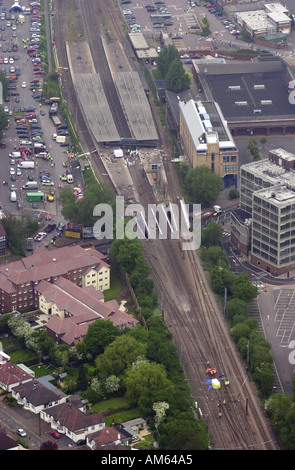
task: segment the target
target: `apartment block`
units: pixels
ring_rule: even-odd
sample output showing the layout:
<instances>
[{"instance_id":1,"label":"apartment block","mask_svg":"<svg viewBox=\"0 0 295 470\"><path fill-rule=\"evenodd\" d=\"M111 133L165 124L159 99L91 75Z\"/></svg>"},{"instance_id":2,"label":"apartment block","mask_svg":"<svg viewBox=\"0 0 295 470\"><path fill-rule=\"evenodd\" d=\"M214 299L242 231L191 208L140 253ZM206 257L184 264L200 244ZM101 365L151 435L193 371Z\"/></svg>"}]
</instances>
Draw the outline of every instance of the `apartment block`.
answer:
<instances>
[{"instance_id":1,"label":"apartment block","mask_svg":"<svg viewBox=\"0 0 295 470\"><path fill-rule=\"evenodd\" d=\"M20 260L5 264L0 267L0 313L39 308L39 300L36 291L36 287L43 280L53 283L57 281L58 278L63 277L80 287L87 287L92 286L97 290L103 291L110 288L110 268L106 256L91 248L85 249L78 245L71 247L64 247L49 251L45 251L39 248L35 250L34 254Z\"/></svg>"}]
</instances>

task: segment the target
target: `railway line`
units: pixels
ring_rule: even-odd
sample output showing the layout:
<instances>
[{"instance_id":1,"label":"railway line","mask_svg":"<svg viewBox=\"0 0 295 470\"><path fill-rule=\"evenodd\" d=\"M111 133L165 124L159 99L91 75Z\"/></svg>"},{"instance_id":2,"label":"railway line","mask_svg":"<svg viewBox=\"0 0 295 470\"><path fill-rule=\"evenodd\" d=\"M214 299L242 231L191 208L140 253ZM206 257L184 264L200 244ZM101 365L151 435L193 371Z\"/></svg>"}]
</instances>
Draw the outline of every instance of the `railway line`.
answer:
<instances>
[{"instance_id":1,"label":"railway line","mask_svg":"<svg viewBox=\"0 0 295 470\"><path fill-rule=\"evenodd\" d=\"M157 240L144 240L143 245L146 258L153 271L153 277L157 291L164 294L164 318L173 335L173 340L179 352L182 366L190 386L193 401L197 401L211 438L213 448L225 450L273 450L278 448L274 437L262 412L254 389L243 367L236 348L229 335L221 312L211 292L201 267L197 252L182 252L178 240ZM112 93L112 80L105 62L104 52L101 48L100 27L102 23L107 24L110 36L125 40L113 2L105 0L77 0L96 68L103 77L106 88L111 95L109 103L114 113L114 119L121 119L121 111L117 109L118 103ZM142 177L141 169L135 166L130 168L130 173L140 196L140 203L145 207L150 203L156 203L155 197L147 179ZM63 27L65 23L66 13L63 0L57 0L58 15L63 12L63 21L55 20L58 25L56 34L60 43L59 53L65 61L66 53ZM219 390L208 390L206 370L209 364L216 369L222 385ZM179 190L178 180L174 177L170 162L166 163L170 195L174 201ZM72 112L78 105L71 80L67 78L67 94L71 100ZM79 122L79 133L88 147L93 145L87 131L87 125ZM224 387L223 377L230 378L230 387ZM99 161L93 157L95 161L94 166L99 169Z\"/></svg>"},{"instance_id":2,"label":"railway line","mask_svg":"<svg viewBox=\"0 0 295 470\"><path fill-rule=\"evenodd\" d=\"M121 138L130 139L132 138L129 127L124 114L111 74L102 40L102 34L106 35L110 42L113 35L112 32L114 28L117 36L119 34L121 40L125 40L119 32L120 30L118 23L118 17L116 11L113 12L114 21L112 23L112 30L108 31L106 24L106 19L112 10L113 2L106 3L95 0L79 0L79 5L84 29L90 48L94 64L100 76L107 100L112 111L112 115L119 134Z\"/></svg>"}]
</instances>

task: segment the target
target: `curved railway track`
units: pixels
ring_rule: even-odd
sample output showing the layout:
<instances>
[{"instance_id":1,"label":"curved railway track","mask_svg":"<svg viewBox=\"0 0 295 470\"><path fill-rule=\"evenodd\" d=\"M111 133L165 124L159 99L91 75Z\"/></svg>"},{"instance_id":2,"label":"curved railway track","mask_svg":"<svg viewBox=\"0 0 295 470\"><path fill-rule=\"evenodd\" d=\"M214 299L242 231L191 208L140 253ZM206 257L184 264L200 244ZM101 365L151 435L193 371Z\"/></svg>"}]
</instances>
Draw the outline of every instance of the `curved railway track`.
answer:
<instances>
[{"instance_id":1,"label":"curved railway track","mask_svg":"<svg viewBox=\"0 0 295 470\"><path fill-rule=\"evenodd\" d=\"M184 371L189 382L194 401L197 401L200 407L215 449L243 449L264 450L277 449L276 441L260 408L255 391L244 370L235 346L230 338L223 318L208 286L197 255L193 252L182 253L177 240L158 240L156 241L143 241L146 258L152 268L155 286L159 293L165 292L164 310L166 322L173 334L173 339L178 349ZM110 97L111 109L118 106L111 91L112 83L109 68L104 66L105 57L101 41L101 25L107 23L110 37L124 42L126 38L112 0L77 0L93 56L93 60L97 69L102 76ZM65 22L66 14L64 1L56 0L58 12L56 20L56 38L59 42L59 54L66 62L65 37ZM140 190L140 202L145 206L149 203L156 203L153 192L146 178L142 178L140 168L131 167L130 171L136 185ZM223 386L218 390L208 390L206 370L208 363L217 369L217 376L224 374L230 381L230 387ZM77 104L72 82L69 76L66 83L65 92L70 99L69 107L74 115ZM81 120L79 124L79 133L88 147L93 144L89 135ZM180 193L173 187L173 177L170 163L167 163L168 177L173 197ZM119 111L115 119L122 118Z\"/></svg>"}]
</instances>

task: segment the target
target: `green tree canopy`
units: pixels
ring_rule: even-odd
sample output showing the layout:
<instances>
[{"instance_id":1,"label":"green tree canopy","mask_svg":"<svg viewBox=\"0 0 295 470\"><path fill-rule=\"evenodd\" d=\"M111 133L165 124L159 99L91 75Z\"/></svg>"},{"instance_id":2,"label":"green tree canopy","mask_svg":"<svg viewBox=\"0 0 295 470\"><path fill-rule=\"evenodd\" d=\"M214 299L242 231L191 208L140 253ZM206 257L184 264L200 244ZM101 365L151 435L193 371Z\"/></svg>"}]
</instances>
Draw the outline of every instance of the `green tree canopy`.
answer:
<instances>
[{"instance_id":1,"label":"green tree canopy","mask_svg":"<svg viewBox=\"0 0 295 470\"><path fill-rule=\"evenodd\" d=\"M145 356L146 345L138 341L133 337L125 334L117 338L110 344L106 347L104 353L96 359L96 365L101 376L104 377L111 375L119 376L124 373L128 366L132 364L137 358Z\"/></svg>"},{"instance_id":2,"label":"green tree canopy","mask_svg":"<svg viewBox=\"0 0 295 470\"><path fill-rule=\"evenodd\" d=\"M179 93L185 90L189 89L191 82L190 76L186 72L180 59L176 57L172 62L169 67L169 69L166 75L165 80L167 90L175 93Z\"/></svg>"},{"instance_id":3,"label":"green tree canopy","mask_svg":"<svg viewBox=\"0 0 295 470\"><path fill-rule=\"evenodd\" d=\"M103 353L107 345L109 345L115 338L121 334L120 329L114 325L111 321L99 319L89 325L87 332L83 340L83 345L85 349L86 354L89 354L93 359L98 355Z\"/></svg>"},{"instance_id":4,"label":"green tree canopy","mask_svg":"<svg viewBox=\"0 0 295 470\"><path fill-rule=\"evenodd\" d=\"M165 78L171 64L174 60L175 59L179 59L179 53L175 46L174 45L170 45L161 50L161 51L156 59L157 68L161 75L164 80Z\"/></svg>"},{"instance_id":5,"label":"green tree canopy","mask_svg":"<svg viewBox=\"0 0 295 470\"><path fill-rule=\"evenodd\" d=\"M218 246L221 244L221 240L223 235L223 231L221 226L217 223L215 222L211 222L206 228L202 229L201 237L202 241L202 245L206 247L214 246Z\"/></svg>"},{"instance_id":6,"label":"green tree canopy","mask_svg":"<svg viewBox=\"0 0 295 470\"><path fill-rule=\"evenodd\" d=\"M239 275L235 277L233 288L233 293L234 297L236 297L244 301L249 303L257 297L258 293L258 288L252 284L246 272Z\"/></svg>"},{"instance_id":7,"label":"green tree canopy","mask_svg":"<svg viewBox=\"0 0 295 470\"><path fill-rule=\"evenodd\" d=\"M74 224L80 224L85 227L92 226L96 223L97 217L93 216L93 211L96 205L101 204L108 204L112 207L114 207L114 197L112 191L107 186L101 183L99 185L91 175L86 176L87 172L85 174L86 187L82 199L77 200L73 192L72 188L69 187L61 188L59 197L59 201L62 207L62 214L65 219L66 220Z\"/></svg>"},{"instance_id":8,"label":"green tree canopy","mask_svg":"<svg viewBox=\"0 0 295 470\"><path fill-rule=\"evenodd\" d=\"M189 89L191 82L189 74L185 72L183 65L179 56L179 52L174 45L170 45L162 50L156 60L157 68L160 73L166 84L166 88L170 91L177 93Z\"/></svg>"},{"instance_id":9,"label":"green tree canopy","mask_svg":"<svg viewBox=\"0 0 295 470\"><path fill-rule=\"evenodd\" d=\"M222 188L222 181L220 177L209 168L204 166L191 169L189 169L186 175L185 180L185 191L190 199L190 203L199 203L206 207L209 206L215 202Z\"/></svg>"},{"instance_id":10,"label":"green tree canopy","mask_svg":"<svg viewBox=\"0 0 295 470\"><path fill-rule=\"evenodd\" d=\"M127 372L124 380L126 389L126 397L131 405L140 406L141 399L145 407L150 407L151 411L153 402L156 401L157 393L162 391L169 396L169 390L174 388L173 387L172 383L168 380L166 371L163 365L143 360L132 364L132 367Z\"/></svg>"},{"instance_id":11,"label":"green tree canopy","mask_svg":"<svg viewBox=\"0 0 295 470\"><path fill-rule=\"evenodd\" d=\"M137 238L133 240L129 239L122 239L124 240L117 239L112 242L111 248L109 254L111 259L121 264L128 274L132 273L136 267L137 259L142 257L143 251L142 246L140 242Z\"/></svg>"}]
</instances>

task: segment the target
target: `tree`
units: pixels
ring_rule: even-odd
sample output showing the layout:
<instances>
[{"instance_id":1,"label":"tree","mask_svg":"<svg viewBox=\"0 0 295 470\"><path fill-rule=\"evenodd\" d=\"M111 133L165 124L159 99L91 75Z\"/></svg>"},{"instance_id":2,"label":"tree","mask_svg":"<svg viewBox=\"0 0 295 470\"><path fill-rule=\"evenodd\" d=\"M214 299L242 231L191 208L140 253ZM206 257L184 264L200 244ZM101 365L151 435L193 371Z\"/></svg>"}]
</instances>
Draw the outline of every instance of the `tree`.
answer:
<instances>
[{"instance_id":1,"label":"tree","mask_svg":"<svg viewBox=\"0 0 295 470\"><path fill-rule=\"evenodd\" d=\"M185 70L181 61L178 57L171 62L169 69L165 77L165 81L167 90L175 93L179 93L190 88L191 80L189 74L185 72Z\"/></svg>"},{"instance_id":2,"label":"tree","mask_svg":"<svg viewBox=\"0 0 295 470\"><path fill-rule=\"evenodd\" d=\"M31 218L32 217L28 215L21 219L18 217L7 217L2 220L3 225L7 234L8 244L9 249L11 250L12 254L17 255L25 256L25 244L26 238L36 231L38 227L38 221Z\"/></svg>"},{"instance_id":3,"label":"tree","mask_svg":"<svg viewBox=\"0 0 295 470\"><path fill-rule=\"evenodd\" d=\"M167 90L177 93L189 89L191 81L189 74L185 72L183 65L179 56L179 52L174 45L170 45L166 47L161 51L156 59L157 69L160 74L165 81Z\"/></svg>"},{"instance_id":4,"label":"tree","mask_svg":"<svg viewBox=\"0 0 295 470\"><path fill-rule=\"evenodd\" d=\"M77 389L80 390L86 390L88 385L88 381L84 365L83 364L80 368L79 366L78 374L77 385Z\"/></svg>"},{"instance_id":5,"label":"tree","mask_svg":"<svg viewBox=\"0 0 295 470\"><path fill-rule=\"evenodd\" d=\"M202 229L201 240L202 238L202 245L206 247L215 246L217 246L221 244L221 240L223 235L223 231L221 226L217 223L215 222L211 222L206 228Z\"/></svg>"},{"instance_id":6,"label":"tree","mask_svg":"<svg viewBox=\"0 0 295 470\"><path fill-rule=\"evenodd\" d=\"M120 388L120 379L114 375L110 375L110 376L106 378L105 383L105 389L107 394L111 394L117 392Z\"/></svg>"},{"instance_id":7,"label":"tree","mask_svg":"<svg viewBox=\"0 0 295 470\"><path fill-rule=\"evenodd\" d=\"M249 303L257 297L258 293L258 288L251 283L247 273L243 273L235 277L233 288L233 295L238 298L245 301L245 302Z\"/></svg>"},{"instance_id":8,"label":"tree","mask_svg":"<svg viewBox=\"0 0 295 470\"><path fill-rule=\"evenodd\" d=\"M198 203L202 204L206 207L210 206L211 204L215 202L222 188L222 181L220 177L209 168L204 166L191 169L189 169L186 175L185 180L185 191L189 197L192 203Z\"/></svg>"},{"instance_id":9,"label":"tree","mask_svg":"<svg viewBox=\"0 0 295 470\"><path fill-rule=\"evenodd\" d=\"M89 325L87 332L83 340L83 345L84 343L86 353L90 354L93 359L98 355L104 352L106 346L110 344L115 338L121 334L120 329L114 325L111 321L107 320L99 319Z\"/></svg>"},{"instance_id":10,"label":"tree","mask_svg":"<svg viewBox=\"0 0 295 470\"><path fill-rule=\"evenodd\" d=\"M1 140L4 136L5 130L9 122L8 117L2 108L0 108L0 138Z\"/></svg>"},{"instance_id":11,"label":"tree","mask_svg":"<svg viewBox=\"0 0 295 470\"><path fill-rule=\"evenodd\" d=\"M161 75L164 80L167 74L170 66L174 59L179 59L179 53L175 46L174 45L170 45L161 50L161 51L156 59L157 68Z\"/></svg>"},{"instance_id":12,"label":"tree","mask_svg":"<svg viewBox=\"0 0 295 470\"><path fill-rule=\"evenodd\" d=\"M82 199L77 200L70 187L61 188L59 197L59 201L62 207L61 211L64 218L74 224L80 224L83 226L93 226L97 219L93 214L93 211L96 205L104 203L105 204L109 204L112 208L114 204L113 192L104 184L99 184L94 180L90 180L86 185Z\"/></svg>"},{"instance_id":13,"label":"tree","mask_svg":"<svg viewBox=\"0 0 295 470\"><path fill-rule=\"evenodd\" d=\"M129 274L133 272L136 266L136 263L138 258L142 259L143 249L140 242L137 238L133 240L129 239L122 240L118 239L113 241L111 247L109 255L112 260L120 264L126 271Z\"/></svg>"},{"instance_id":14,"label":"tree","mask_svg":"<svg viewBox=\"0 0 295 470\"><path fill-rule=\"evenodd\" d=\"M227 301L226 311L228 320L232 320L236 315L241 315L245 320L248 316L248 312L249 306L248 308L248 303L238 298L234 298Z\"/></svg>"},{"instance_id":15,"label":"tree","mask_svg":"<svg viewBox=\"0 0 295 470\"><path fill-rule=\"evenodd\" d=\"M39 450L44 450L48 451L53 450L58 450L58 446L57 443L49 440L47 441L45 441L40 445Z\"/></svg>"},{"instance_id":16,"label":"tree","mask_svg":"<svg viewBox=\"0 0 295 470\"><path fill-rule=\"evenodd\" d=\"M155 400L156 393L159 391L165 391L165 393L169 395L169 389L173 388L172 384L168 379L165 369L163 365L150 362L145 360L135 362L130 369L126 373L125 377L126 397L130 404L131 405L140 406L141 399L147 399L151 410L152 410L152 405ZM147 402L145 402L145 406L147 406Z\"/></svg>"},{"instance_id":17,"label":"tree","mask_svg":"<svg viewBox=\"0 0 295 470\"><path fill-rule=\"evenodd\" d=\"M110 344L106 347L104 353L96 359L96 366L101 376L104 377L111 375L119 376L124 373L128 366L129 366L139 357L145 355L146 345L137 341L133 336L123 335L117 338Z\"/></svg>"}]
</instances>

